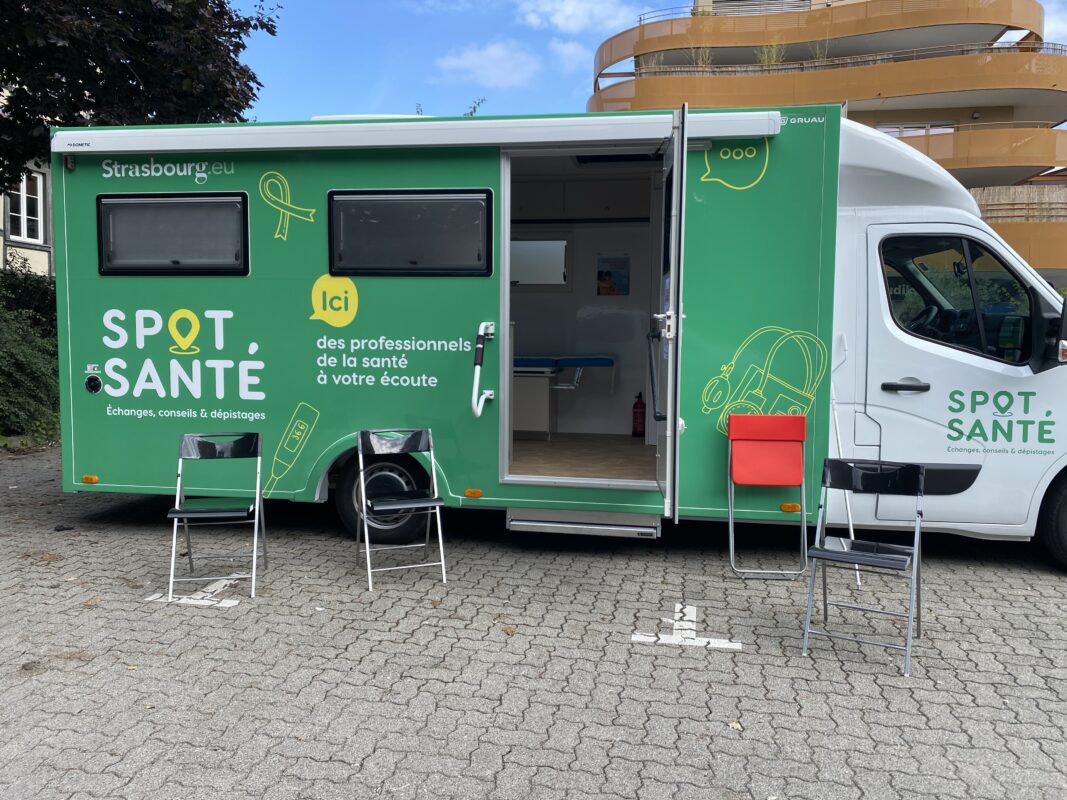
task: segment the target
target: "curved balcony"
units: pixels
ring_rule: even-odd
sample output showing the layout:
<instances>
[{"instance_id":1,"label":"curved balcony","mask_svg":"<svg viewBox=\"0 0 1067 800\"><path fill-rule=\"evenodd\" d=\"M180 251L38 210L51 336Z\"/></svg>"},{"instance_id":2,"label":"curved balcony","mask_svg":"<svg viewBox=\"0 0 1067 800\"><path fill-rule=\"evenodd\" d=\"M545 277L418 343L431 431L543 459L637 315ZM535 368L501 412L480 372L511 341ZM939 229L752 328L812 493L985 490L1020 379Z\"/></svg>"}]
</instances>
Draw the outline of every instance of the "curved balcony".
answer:
<instances>
[{"instance_id":1,"label":"curved balcony","mask_svg":"<svg viewBox=\"0 0 1067 800\"><path fill-rule=\"evenodd\" d=\"M608 73L603 76L624 79L607 87L598 85L587 103L588 111L614 111L679 107L684 101L697 108L793 105L848 102L855 109L897 109L939 106L1011 105L1024 118L1061 120L1067 118L1067 45L1044 43L1019 43L1005 47L982 43L798 62L734 65L643 65L635 72Z\"/></svg>"},{"instance_id":2,"label":"curved balcony","mask_svg":"<svg viewBox=\"0 0 1067 800\"><path fill-rule=\"evenodd\" d=\"M797 8L794 0L759 1L743 3L715 3L707 11L688 5L649 13L639 18L639 24L604 41L595 55L595 79L614 66L637 56L694 48L754 48L773 42L784 46L856 38L856 46L867 40L879 50L950 43L931 40L941 28L952 42L994 40L1006 29L1029 31L1041 38L1044 28L1044 11L1038 0L869 0L863 3L832 0L806 4L810 10L769 13L777 9ZM884 36L891 32L900 32L897 38Z\"/></svg>"},{"instance_id":3,"label":"curved balcony","mask_svg":"<svg viewBox=\"0 0 1067 800\"><path fill-rule=\"evenodd\" d=\"M1063 291L1067 291L1067 186L1026 184L1021 186L993 187L973 191L984 218L1032 266L1039 270Z\"/></svg>"},{"instance_id":4,"label":"curved balcony","mask_svg":"<svg viewBox=\"0 0 1067 800\"><path fill-rule=\"evenodd\" d=\"M1056 129L1053 122L1006 122L969 124L950 127L942 126L928 132L901 136L901 140L938 162L967 187L1015 184L1056 167L1067 167L1067 130Z\"/></svg>"}]
</instances>

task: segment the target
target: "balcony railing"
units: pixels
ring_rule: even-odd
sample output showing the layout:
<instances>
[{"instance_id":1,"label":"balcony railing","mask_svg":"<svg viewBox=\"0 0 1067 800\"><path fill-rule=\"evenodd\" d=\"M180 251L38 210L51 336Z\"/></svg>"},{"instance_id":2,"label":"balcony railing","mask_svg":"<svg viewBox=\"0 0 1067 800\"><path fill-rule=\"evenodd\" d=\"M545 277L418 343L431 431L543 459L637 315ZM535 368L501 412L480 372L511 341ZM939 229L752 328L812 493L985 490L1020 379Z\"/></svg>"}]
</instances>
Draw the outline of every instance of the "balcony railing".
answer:
<instances>
[{"instance_id":1,"label":"balcony railing","mask_svg":"<svg viewBox=\"0 0 1067 800\"><path fill-rule=\"evenodd\" d=\"M642 25L653 21L691 17L710 16L739 16L811 11L813 6L826 7L840 2L843 0L822 0L816 4L809 0L716 0L711 7L703 7L691 3L685 6L678 6L646 12L638 16L638 24Z\"/></svg>"},{"instance_id":2,"label":"balcony railing","mask_svg":"<svg viewBox=\"0 0 1067 800\"><path fill-rule=\"evenodd\" d=\"M923 136L932 136L962 132L981 132L993 130L1036 129L1045 129L1056 128L1060 123L1049 121L999 121L982 123L978 122L957 124L951 123L932 123L926 128L916 127L912 128L906 127L916 123L902 123L904 130L899 133L884 129L882 125L878 125L878 130L894 137L904 139Z\"/></svg>"},{"instance_id":3,"label":"balcony railing","mask_svg":"<svg viewBox=\"0 0 1067 800\"><path fill-rule=\"evenodd\" d=\"M1060 222L1067 221L1067 202L1049 201L994 201L996 202L980 203L982 217L987 223L1008 222Z\"/></svg>"},{"instance_id":4,"label":"balcony railing","mask_svg":"<svg viewBox=\"0 0 1067 800\"><path fill-rule=\"evenodd\" d=\"M1067 57L1067 45L1047 42L1020 42L1008 45L981 43L952 45L843 57L763 64L719 65L712 63L669 64L650 63L658 53L638 57L634 73L611 73L610 77L639 77L663 75L678 76L701 76L760 75L805 72L859 67L954 56L1016 54L1043 54ZM693 51L711 51L711 48L694 48Z\"/></svg>"}]
</instances>

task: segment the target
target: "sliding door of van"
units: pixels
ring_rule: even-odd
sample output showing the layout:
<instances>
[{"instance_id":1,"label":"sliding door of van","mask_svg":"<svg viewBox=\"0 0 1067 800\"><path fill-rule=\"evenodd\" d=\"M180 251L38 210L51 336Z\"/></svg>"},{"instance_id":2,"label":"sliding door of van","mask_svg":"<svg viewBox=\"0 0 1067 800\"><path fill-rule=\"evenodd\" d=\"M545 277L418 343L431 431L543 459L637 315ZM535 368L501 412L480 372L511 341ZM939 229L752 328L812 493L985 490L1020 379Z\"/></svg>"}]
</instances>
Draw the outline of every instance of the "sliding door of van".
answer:
<instances>
[{"instance_id":1,"label":"sliding door of van","mask_svg":"<svg viewBox=\"0 0 1067 800\"><path fill-rule=\"evenodd\" d=\"M660 312L653 314L650 360L654 369L653 408L657 432L657 482L664 498L664 516L678 518L678 488L677 438L679 431L678 393L681 322L681 285L685 183L685 162L687 147L686 125L689 106L683 105L674 115L671 137L664 154L663 196L664 200L663 226L662 279L660 289Z\"/></svg>"},{"instance_id":2,"label":"sliding door of van","mask_svg":"<svg viewBox=\"0 0 1067 800\"><path fill-rule=\"evenodd\" d=\"M928 464L924 518L931 522L1016 525L1025 523L1035 488L1064 447L1057 442L1056 411L1062 402L1054 384L1054 370L1035 374L1030 365L1031 329L1037 317L1024 270L983 231L964 225L901 224L869 226L867 415L880 425L880 458ZM880 496L875 517L884 521L909 519L915 509L899 498Z\"/></svg>"}]
</instances>

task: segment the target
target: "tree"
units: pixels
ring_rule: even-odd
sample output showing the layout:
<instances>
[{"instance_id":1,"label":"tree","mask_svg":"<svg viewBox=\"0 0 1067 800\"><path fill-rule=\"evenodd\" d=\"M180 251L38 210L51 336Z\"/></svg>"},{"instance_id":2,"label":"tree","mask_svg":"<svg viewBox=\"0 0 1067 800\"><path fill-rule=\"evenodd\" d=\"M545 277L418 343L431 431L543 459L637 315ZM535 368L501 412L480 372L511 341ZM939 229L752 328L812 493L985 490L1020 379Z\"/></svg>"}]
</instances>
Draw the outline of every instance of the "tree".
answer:
<instances>
[{"instance_id":1,"label":"tree","mask_svg":"<svg viewBox=\"0 0 1067 800\"><path fill-rule=\"evenodd\" d=\"M478 112L480 108L486 101L485 96L474 100L466 111L461 115L464 117L474 117ZM424 116L424 110L421 102L415 102L415 112L416 116Z\"/></svg>"},{"instance_id":2,"label":"tree","mask_svg":"<svg viewBox=\"0 0 1067 800\"><path fill-rule=\"evenodd\" d=\"M4 40L0 60L0 187L16 185L28 162L48 159L50 126L107 125L241 121L262 86L253 72L239 60L249 36L257 30L275 36L277 7L267 9L261 0L247 16L234 10L228 0L6 0L0 4L0 27Z\"/></svg>"}]
</instances>

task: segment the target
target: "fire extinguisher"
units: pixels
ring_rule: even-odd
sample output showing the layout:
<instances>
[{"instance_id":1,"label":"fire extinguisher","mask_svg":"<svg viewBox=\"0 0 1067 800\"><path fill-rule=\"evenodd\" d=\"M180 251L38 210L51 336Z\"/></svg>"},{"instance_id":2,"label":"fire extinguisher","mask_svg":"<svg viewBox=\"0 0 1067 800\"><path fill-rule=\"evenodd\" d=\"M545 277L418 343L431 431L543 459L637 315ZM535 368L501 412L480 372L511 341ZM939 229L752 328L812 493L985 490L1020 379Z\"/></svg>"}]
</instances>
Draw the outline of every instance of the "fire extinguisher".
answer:
<instances>
[{"instance_id":1,"label":"fire extinguisher","mask_svg":"<svg viewBox=\"0 0 1067 800\"><path fill-rule=\"evenodd\" d=\"M644 437L645 433L645 404L642 398L642 393L638 393L632 408L632 437Z\"/></svg>"}]
</instances>

